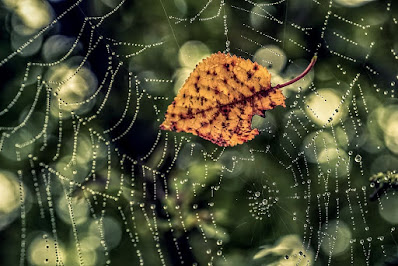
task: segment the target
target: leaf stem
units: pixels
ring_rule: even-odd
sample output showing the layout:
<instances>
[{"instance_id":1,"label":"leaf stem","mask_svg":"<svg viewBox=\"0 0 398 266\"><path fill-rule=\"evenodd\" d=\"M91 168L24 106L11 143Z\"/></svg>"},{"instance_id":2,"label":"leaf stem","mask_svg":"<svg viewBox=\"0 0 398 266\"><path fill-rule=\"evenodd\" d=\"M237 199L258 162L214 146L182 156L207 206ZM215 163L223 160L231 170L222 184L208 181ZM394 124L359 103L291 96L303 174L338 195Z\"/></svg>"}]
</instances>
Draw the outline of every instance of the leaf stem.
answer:
<instances>
[{"instance_id":1,"label":"leaf stem","mask_svg":"<svg viewBox=\"0 0 398 266\"><path fill-rule=\"evenodd\" d=\"M316 54L311 60L310 64L307 67L300 75L293 79L285 83L276 85L275 87L271 87L277 89L282 88L294 83L299 80L303 78L313 67L314 66L317 59L317 58Z\"/></svg>"}]
</instances>

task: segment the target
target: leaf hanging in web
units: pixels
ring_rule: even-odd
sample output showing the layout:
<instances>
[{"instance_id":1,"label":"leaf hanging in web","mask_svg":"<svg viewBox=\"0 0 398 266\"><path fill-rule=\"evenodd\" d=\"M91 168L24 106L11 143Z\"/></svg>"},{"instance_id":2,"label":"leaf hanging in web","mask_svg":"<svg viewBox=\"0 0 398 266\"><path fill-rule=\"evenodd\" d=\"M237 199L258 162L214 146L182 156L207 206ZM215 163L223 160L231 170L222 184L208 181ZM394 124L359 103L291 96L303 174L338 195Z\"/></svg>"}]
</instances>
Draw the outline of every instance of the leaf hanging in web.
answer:
<instances>
[{"instance_id":1,"label":"leaf hanging in web","mask_svg":"<svg viewBox=\"0 0 398 266\"><path fill-rule=\"evenodd\" d=\"M315 61L314 58L312 63L303 74L294 80L282 85L271 87L271 76L266 68L254 62L219 52L205 59L197 65L167 110L165 117L165 121L161 124L160 129L192 133L221 146L232 146L244 143L258 135L260 131L251 128L251 122L254 115L264 116L264 111L272 109L279 105L285 106L285 98L279 88L295 82L309 71Z\"/></svg>"}]
</instances>

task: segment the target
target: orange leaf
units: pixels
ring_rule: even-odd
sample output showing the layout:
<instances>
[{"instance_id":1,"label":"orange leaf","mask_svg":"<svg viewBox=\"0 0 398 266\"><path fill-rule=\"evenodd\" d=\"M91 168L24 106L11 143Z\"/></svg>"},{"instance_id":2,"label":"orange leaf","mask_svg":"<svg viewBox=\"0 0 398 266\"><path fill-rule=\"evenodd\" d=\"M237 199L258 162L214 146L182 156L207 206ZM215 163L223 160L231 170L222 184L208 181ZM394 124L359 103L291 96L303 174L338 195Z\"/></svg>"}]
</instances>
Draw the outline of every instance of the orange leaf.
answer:
<instances>
[{"instance_id":1,"label":"orange leaf","mask_svg":"<svg viewBox=\"0 0 398 266\"><path fill-rule=\"evenodd\" d=\"M264 116L264 111L272 109L278 105L285 106L285 97L279 89L296 81L305 75L316 61L313 59L310 66L298 78L285 84L271 87L271 77L266 68L254 62L219 52L205 59L198 64L176 96L172 104L168 108L165 116L165 120L159 127L164 130L181 131L197 135L220 146L232 146L244 143L258 135L260 131L251 128L251 122L254 115Z\"/></svg>"}]
</instances>

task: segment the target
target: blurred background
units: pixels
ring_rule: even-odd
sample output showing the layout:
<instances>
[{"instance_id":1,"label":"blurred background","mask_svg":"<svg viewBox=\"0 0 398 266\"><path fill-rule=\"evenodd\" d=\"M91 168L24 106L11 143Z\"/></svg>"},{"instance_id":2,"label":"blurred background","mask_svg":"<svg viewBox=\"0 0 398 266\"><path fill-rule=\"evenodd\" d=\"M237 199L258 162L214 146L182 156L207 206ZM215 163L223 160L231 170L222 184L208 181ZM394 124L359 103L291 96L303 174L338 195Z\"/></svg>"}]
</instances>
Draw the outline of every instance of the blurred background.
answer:
<instances>
[{"instance_id":1,"label":"blurred background","mask_svg":"<svg viewBox=\"0 0 398 266\"><path fill-rule=\"evenodd\" d=\"M277 1L237 0L150 0L146 1L120 0L1 0L0 5L0 208L0 265L358 265L398 265L398 197L395 190L398 185L398 110L396 88L398 73L397 4L392 1L355 0L281 0ZM158 127L164 118L164 112L197 64L203 59L219 51L234 54L259 63L269 70L274 85L290 80L302 72L316 53L318 60L313 70L303 79L283 89L287 108L278 107L266 113L266 118L253 117L253 127L260 129L260 135L248 143L230 148L222 148L191 134L159 131Z\"/></svg>"}]
</instances>

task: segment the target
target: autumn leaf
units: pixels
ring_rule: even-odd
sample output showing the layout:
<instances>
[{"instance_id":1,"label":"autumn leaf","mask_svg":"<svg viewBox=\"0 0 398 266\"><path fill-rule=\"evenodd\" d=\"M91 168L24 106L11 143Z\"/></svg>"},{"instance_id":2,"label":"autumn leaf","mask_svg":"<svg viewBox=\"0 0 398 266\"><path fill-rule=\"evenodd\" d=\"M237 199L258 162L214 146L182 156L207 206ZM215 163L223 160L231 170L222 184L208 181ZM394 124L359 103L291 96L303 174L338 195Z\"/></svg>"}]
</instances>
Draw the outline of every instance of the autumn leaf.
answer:
<instances>
[{"instance_id":1,"label":"autumn leaf","mask_svg":"<svg viewBox=\"0 0 398 266\"><path fill-rule=\"evenodd\" d=\"M165 117L165 121L161 124L160 129L167 130L192 133L221 146L232 146L245 143L259 134L258 129L251 129L251 122L254 115L264 116L264 112L274 108L279 105L285 107L285 97L279 89L293 83L306 75L315 63L316 57L312 59L311 63L301 75L289 82L273 87L271 85L271 76L266 68L257 63L219 52L205 59L199 63L179 91L173 102L168 107Z\"/></svg>"}]
</instances>

